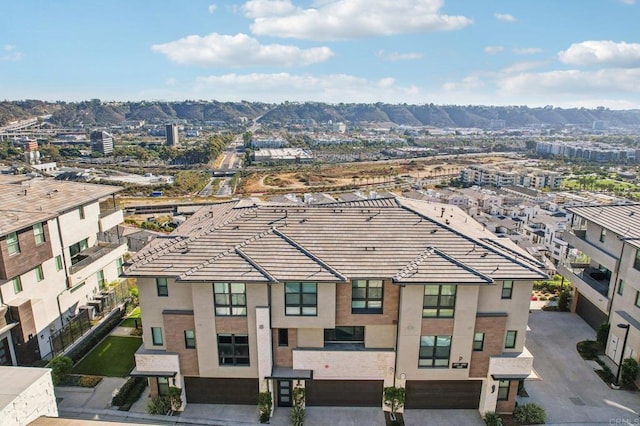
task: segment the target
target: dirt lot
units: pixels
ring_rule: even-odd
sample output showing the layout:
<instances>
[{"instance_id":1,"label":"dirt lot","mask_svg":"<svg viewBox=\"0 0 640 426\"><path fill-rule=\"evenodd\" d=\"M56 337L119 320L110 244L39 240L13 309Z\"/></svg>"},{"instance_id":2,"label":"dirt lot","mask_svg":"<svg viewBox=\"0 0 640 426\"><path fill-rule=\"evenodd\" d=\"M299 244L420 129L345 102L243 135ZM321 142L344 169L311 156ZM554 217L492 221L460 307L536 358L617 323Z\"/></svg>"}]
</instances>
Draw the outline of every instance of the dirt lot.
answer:
<instances>
[{"instance_id":1,"label":"dirt lot","mask_svg":"<svg viewBox=\"0 0 640 426\"><path fill-rule=\"evenodd\" d=\"M384 162L355 163L332 165L300 165L284 170L274 172L266 171L255 172L242 182L241 192L248 194L271 192L296 192L302 190L327 190L333 188L345 189L349 187L357 187L367 185L392 184L396 177L408 177L420 179L425 179L458 175L461 169L471 164L484 164L505 161L504 157L489 156L485 157L478 157L471 159L446 159L448 161L428 159L403 160Z\"/></svg>"}]
</instances>

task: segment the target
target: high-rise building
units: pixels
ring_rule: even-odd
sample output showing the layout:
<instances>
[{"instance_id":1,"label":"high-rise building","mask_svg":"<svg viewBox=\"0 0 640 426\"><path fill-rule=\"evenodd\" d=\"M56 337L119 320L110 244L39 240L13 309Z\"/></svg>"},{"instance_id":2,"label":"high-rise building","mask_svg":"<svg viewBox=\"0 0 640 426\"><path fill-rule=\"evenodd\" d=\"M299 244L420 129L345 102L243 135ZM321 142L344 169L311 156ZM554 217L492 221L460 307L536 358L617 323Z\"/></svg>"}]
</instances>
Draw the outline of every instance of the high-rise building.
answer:
<instances>
[{"instance_id":1,"label":"high-rise building","mask_svg":"<svg viewBox=\"0 0 640 426\"><path fill-rule=\"evenodd\" d=\"M177 124L167 124L166 127L166 145L169 146L179 146L178 128Z\"/></svg>"},{"instance_id":2,"label":"high-rise building","mask_svg":"<svg viewBox=\"0 0 640 426\"><path fill-rule=\"evenodd\" d=\"M105 155L112 153L114 148L113 137L112 135L106 132L102 131L95 131L91 133L92 149Z\"/></svg>"}]
</instances>

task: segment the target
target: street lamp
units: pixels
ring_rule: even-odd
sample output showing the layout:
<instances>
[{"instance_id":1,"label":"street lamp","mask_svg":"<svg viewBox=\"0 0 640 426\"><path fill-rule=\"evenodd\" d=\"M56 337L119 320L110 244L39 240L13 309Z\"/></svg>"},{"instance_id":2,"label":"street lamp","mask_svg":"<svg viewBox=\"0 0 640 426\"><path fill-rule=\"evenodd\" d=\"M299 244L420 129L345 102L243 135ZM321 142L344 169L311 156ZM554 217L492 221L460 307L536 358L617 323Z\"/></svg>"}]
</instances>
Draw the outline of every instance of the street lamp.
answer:
<instances>
[{"instance_id":1,"label":"street lamp","mask_svg":"<svg viewBox=\"0 0 640 426\"><path fill-rule=\"evenodd\" d=\"M620 375L621 371L622 363L624 359L624 354L627 342L630 326L629 324L621 324L617 324L617 328L618 327L626 330L624 339L619 363L615 383L617 387L619 384Z\"/></svg>"}]
</instances>

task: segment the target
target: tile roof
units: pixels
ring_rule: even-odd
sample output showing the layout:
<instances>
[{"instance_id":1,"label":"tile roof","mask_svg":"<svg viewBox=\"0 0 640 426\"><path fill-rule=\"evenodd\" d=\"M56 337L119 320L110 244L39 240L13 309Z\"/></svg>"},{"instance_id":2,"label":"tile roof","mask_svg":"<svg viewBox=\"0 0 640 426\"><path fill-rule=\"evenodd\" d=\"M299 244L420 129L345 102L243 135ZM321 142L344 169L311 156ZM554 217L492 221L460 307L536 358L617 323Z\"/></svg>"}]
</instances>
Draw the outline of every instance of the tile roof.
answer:
<instances>
[{"instance_id":1,"label":"tile roof","mask_svg":"<svg viewBox=\"0 0 640 426\"><path fill-rule=\"evenodd\" d=\"M4 235L24 228L33 224L47 220L79 206L104 198L119 191L120 187L105 185L58 181L51 179L35 179L24 181L0 178L0 235Z\"/></svg>"},{"instance_id":2,"label":"tile roof","mask_svg":"<svg viewBox=\"0 0 640 426\"><path fill-rule=\"evenodd\" d=\"M134 256L127 271L129 276L173 276L179 281L223 281L268 282L299 281L339 282L357 278L387 278L399 283L437 283L486 284L503 279L540 279L545 277L538 262L513 243L500 240L457 207L402 198L382 198L369 200L358 200L320 205L296 206L244 200L204 207L168 237L156 239Z\"/></svg>"},{"instance_id":3,"label":"tile roof","mask_svg":"<svg viewBox=\"0 0 640 426\"><path fill-rule=\"evenodd\" d=\"M594 206L586 206L568 207L566 210L572 213L598 225L602 226L623 238L629 239L631 244L640 248L640 204L636 203L634 204Z\"/></svg>"}]
</instances>

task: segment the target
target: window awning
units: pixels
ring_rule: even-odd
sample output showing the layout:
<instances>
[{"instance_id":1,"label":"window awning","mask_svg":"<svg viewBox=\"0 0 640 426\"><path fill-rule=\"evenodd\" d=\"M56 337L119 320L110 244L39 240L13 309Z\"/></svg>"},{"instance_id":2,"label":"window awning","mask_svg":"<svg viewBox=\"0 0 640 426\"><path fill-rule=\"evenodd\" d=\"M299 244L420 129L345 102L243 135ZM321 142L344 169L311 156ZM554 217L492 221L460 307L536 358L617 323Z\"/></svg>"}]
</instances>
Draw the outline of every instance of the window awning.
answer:
<instances>
[{"instance_id":1,"label":"window awning","mask_svg":"<svg viewBox=\"0 0 640 426\"><path fill-rule=\"evenodd\" d=\"M174 371L141 371L134 368L129 374L129 376L136 377L175 377L178 373Z\"/></svg>"},{"instance_id":2,"label":"window awning","mask_svg":"<svg viewBox=\"0 0 640 426\"><path fill-rule=\"evenodd\" d=\"M531 374L492 374L491 376L493 380L522 380L527 378Z\"/></svg>"},{"instance_id":3,"label":"window awning","mask_svg":"<svg viewBox=\"0 0 640 426\"><path fill-rule=\"evenodd\" d=\"M313 370L295 370L291 368L283 367L273 367L271 376L265 377L268 379L284 379L305 380L309 380L313 378Z\"/></svg>"}]
</instances>

